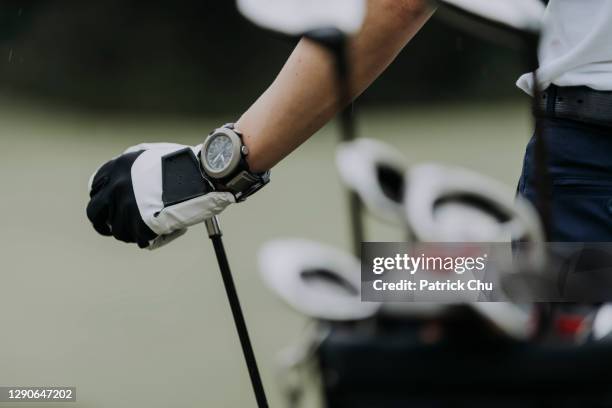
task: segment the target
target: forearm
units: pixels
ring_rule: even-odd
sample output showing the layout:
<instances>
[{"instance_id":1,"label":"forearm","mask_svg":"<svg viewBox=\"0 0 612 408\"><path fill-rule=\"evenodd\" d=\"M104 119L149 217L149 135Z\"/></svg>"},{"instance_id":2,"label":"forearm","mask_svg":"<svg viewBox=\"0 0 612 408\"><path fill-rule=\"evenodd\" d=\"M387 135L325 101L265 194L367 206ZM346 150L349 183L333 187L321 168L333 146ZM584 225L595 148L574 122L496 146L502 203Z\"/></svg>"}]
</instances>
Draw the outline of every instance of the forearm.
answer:
<instances>
[{"instance_id":1,"label":"forearm","mask_svg":"<svg viewBox=\"0 0 612 408\"><path fill-rule=\"evenodd\" d=\"M273 83L243 115L236 126L244 135L244 142L249 148L249 165L253 171L268 170L290 153L328 122L341 109L333 58L326 50L309 40L302 39ZM357 97L378 77L422 26L434 11L428 7L425 0L369 0L367 16L362 30L349 43L350 88L353 98Z\"/></svg>"}]
</instances>

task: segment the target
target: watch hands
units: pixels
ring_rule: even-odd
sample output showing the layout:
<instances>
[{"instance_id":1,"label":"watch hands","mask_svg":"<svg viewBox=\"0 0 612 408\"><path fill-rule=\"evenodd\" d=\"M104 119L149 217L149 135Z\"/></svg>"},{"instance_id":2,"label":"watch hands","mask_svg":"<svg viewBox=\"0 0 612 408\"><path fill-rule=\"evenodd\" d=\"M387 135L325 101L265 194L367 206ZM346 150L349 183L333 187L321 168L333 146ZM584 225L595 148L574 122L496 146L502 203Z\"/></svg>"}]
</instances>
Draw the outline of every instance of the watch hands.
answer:
<instances>
[{"instance_id":1,"label":"watch hands","mask_svg":"<svg viewBox=\"0 0 612 408\"><path fill-rule=\"evenodd\" d=\"M215 164L219 163L220 160L223 160L223 155L224 154L220 153L213 159L213 163Z\"/></svg>"}]
</instances>

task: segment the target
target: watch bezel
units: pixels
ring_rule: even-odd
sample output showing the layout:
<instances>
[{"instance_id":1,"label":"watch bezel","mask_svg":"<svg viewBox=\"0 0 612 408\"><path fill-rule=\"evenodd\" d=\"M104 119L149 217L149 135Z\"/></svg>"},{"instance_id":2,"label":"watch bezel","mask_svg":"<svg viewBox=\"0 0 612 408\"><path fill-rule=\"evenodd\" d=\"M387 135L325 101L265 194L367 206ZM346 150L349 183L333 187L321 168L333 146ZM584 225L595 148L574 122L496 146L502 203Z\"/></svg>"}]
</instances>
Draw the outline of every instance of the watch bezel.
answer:
<instances>
[{"instance_id":1,"label":"watch bezel","mask_svg":"<svg viewBox=\"0 0 612 408\"><path fill-rule=\"evenodd\" d=\"M221 179L228 176L234 172L240 162L242 142L237 133L230 129L226 128L217 129L205 139L200 155L201 162L205 172L209 176L215 179ZM212 169L209 165L207 159L207 155L206 153L211 142L220 135L225 135L232 141L232 156L228 164L223 169L219 170Z\"/></svg>"}]
</instances>

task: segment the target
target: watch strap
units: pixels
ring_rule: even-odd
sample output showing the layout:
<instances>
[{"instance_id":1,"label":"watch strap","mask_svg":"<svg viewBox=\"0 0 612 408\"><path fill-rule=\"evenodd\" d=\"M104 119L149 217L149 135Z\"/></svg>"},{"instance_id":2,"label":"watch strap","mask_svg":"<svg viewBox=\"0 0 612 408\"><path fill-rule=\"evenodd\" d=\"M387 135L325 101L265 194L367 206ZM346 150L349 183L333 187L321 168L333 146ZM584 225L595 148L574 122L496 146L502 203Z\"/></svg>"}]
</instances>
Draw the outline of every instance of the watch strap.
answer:
<instances>
[{"instance_id":1,"label":"watch strap","mask_svg":"<svg viewBox=\"0 0 612 408\"><path fill-rule=\"evenodd\" d=\"M226 183L226 188L234 194L237 202L243 201L250 196L265 186L270 180L270 171L260 174L256 174L243 170Z\"/></svg>"}]
</instances>

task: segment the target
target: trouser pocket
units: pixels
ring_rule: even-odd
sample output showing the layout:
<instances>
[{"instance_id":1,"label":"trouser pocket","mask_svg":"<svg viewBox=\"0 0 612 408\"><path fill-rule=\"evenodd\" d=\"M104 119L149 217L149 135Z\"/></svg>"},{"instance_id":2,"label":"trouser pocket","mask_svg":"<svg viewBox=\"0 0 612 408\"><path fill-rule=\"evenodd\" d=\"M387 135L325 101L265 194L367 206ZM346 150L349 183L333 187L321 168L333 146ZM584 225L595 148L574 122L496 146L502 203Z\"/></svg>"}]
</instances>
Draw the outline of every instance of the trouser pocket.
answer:
<instances>
[{"instance_id":1,"label":"trouser pocket","mask_svg":"<svg viewBox=\"0 0 612 408\"><path fill-rule=\"evenodd\" d=\"M612 179L608 180L604 179L567 177L568 178L558 178L553 180L551 203L552 211L552 233L551 240L556 241L593 242L612 242ZM526 192L535 198L535 193L532 188L526 188Z\"/></svg>"}]
</instances>

